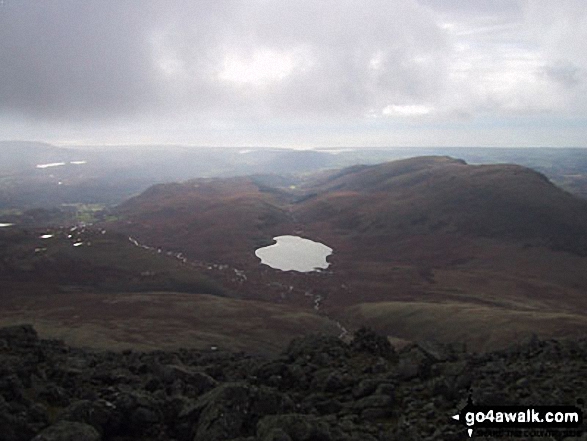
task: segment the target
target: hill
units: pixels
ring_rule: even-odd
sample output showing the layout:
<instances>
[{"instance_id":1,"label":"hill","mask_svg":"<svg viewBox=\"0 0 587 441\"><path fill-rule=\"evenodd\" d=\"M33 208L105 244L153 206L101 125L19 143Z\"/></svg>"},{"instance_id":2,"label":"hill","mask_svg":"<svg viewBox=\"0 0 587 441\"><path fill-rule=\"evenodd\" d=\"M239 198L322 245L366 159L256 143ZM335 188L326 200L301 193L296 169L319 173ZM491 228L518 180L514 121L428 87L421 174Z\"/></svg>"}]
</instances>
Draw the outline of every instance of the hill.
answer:
<instances>
[{"instance_id":1,"label":"hill","mask_svg":"<svg viewBox=\"0 0 587 441\"><path fill-rule=\"evenodd\" d=\"M313 308L351 330L365 323L390 336L406 339L436 338L443 341L466 341L479 349L496 348L536 331L545 336L577 335L587 331L587 259L587 203L555 186L539 172L515 165L468 165L463 161L445 157L420 157L372 166L358 166L307 177L291 185L272 186L250 177L244 178L195 180L155 187L121 205L116 212L119 219L112 227L138 238L141 243L181 252L191 259L209 261L245 276L234 283L220 270L211 276L244 298L271 301ZM253 253L256 247L270 243L273 236L292 233L322 242L334 249L329 269L321 274L284 272L261 266Z\"/></svg>"},{"instance_id":2,"label":"hill","mask_svg":"<svg viewBox=\"0 0 587 441\"><path fill-rule=\"evenodd\" d=\"M62 339L72 345L105 349L171 349L181 347L203 348L215 345L224 349L246 350L250 353L275 353L280 351L290 339L302 335L310 330L336 336L340 331L334 322L309 310L294 306L240 299L222 279L214 281L217 270L180 258L174 253L161 252L136 245L125 236L104 229L86 226L65 228L21 229L14 227L0 229L0 325L8 325L26 322L34 323L44 337Z\"/></svg>"},{"instance_id":3,"label":"hill","mask_svg":"<svg viewBox=\"0 0 587 441\"><path fill-rule=\"evenodd\" d=\"M538 245L583 255L587 255L587 201L581 200L558 188L543 175L530 169L515 165L468 165L463 161L445 157L420 157L378 165L358 167L343 170L314 185L307 190L316 197L306 199L296 212L300 219L309 223L326 221L335 228L352 230L365 235L378 235L453 234L483 237L521 243L531 246Z\"/></svg>"},{"instance_id":4,"label":"hill","mask_svg":"<svg viewBox=\"0 0 587 441\"><path fill-rule=\"evenodd\" d=\"M266 244L271 238L271 232L284 227L291 222L281 193L272 188L257 184L251 177L236 178L197 179L179 183L157 185L118 206L113 212L122 220L113 224L114 228L122 230L153 246L173 250L181 251L192 258L214 262L237 264L254 261L253 251L262 244Z\"/></svg>"}]
</instances>

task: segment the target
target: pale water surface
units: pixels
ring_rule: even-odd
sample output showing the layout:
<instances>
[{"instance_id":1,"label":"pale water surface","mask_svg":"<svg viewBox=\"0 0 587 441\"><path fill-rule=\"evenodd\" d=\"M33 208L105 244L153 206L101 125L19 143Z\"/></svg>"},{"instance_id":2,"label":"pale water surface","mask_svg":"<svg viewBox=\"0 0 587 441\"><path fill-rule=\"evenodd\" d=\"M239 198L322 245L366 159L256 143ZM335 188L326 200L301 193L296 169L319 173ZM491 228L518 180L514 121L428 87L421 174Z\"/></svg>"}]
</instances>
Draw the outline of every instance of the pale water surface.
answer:
<instances>
[{"instance_id":1,"label":"pale water surface","mask_svg":"<svg viewBox=\"0 0 587 441\"><path fill-rule=\"evenodd\" d=\"M56 162L52 163L40 164L36 165L36 168L41 169L56 167L58 167L66 165L66 162ZM85 164L88 162L85 160L79 160L75 161L70 161L69 164L76 165L80 165Z\"/></svg>"},{"instance_id":2,"label":"pale water surface","mask_svg":"<svg viewBox=\"0 0 587 441\"><path fill-rule=\"evenodd\" d=\"M276 244L257 249L254 254L261 259L261 263L283 271L288 271L309 272L326 268L330 265L325 259L332 254L332 249L326 245L296 236L287 235L275 237Z\"/></svg>"},{"instance_id":3,"label":"pale water surface","mask_svg":"<svg viewBox=\"0 0 587 441\"><path fill-rule=\"evenodd\" d=\"M36 165L36 168L42 169L54 167L57 167L65 165L65 162L58 162L54 163L40 164Z\"/></svg>"}]
</instances>

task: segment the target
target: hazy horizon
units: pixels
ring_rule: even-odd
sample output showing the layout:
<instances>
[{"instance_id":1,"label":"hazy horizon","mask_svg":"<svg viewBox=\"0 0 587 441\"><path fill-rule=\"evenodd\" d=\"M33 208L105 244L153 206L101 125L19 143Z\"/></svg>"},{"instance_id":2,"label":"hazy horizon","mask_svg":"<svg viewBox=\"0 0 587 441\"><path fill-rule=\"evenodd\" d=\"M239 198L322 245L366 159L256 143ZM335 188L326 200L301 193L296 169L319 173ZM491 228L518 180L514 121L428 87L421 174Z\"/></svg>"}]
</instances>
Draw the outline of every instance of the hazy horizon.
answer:
<instances>
[{"instance_id":1,"label":"hazy horizon","mask_svg":"<svg viewBox=\"0 0 587 441\"><path fill-rule=\"evenodd\" d=\"M555 3L539 0L407 0L354 2L350 0L281 2L273 0L174 1L55 0L3 0L0 9L0 139L46 142L58 146L155 145L314 148L352 148L364 146L388 148L509 147L587 147L587 10L581 0L566 0Z\"/></svg>"},{"instance_id":2,"label":"hazy horizon","mask_svg":"<svg viewBox=\"0 0 587 441\"><path fill-rule=\"evenodd\" d=\"M420 150L424 151L429 150L465 150L469 149L476 150L486 149L491 150L528 150L539 149L546 150L550 149L565 150L586 150L587 146L551 146L553 145L503 146L463 145L413 145L378 146L372 145L350 145L330 146L326 145L306 146L266 145L206 145L171 143L129 143L77 144L50 142L41 140L27 139L18 140L12 139L10 140L0 140L0 144L4 143L43 144L48 146L66 149L94 150L149 148L206 149L228 149L241 150L245 153L248 149L255 150L261 149L274 150L317 151L338 151L377 150L405 150L409 151Z\"/></svg>"}]
</instances>

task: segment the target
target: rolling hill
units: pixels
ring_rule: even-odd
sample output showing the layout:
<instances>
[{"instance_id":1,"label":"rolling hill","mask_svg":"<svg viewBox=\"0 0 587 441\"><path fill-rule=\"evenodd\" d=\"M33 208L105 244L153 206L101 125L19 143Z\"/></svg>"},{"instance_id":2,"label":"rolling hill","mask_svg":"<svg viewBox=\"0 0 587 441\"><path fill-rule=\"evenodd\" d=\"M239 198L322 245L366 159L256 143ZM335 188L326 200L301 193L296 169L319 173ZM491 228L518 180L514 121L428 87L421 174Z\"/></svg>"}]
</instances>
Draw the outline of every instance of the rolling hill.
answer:
<instances>
[{"instance_id":1,"label":"rolling hill","mask_svg":"<svg viewBox=\"0 0 587 441\"><path fill-rule=\"evenodd\" d=\"M157 184L96 218L103 221L84 229L15 227L0 230L0 280L5 308L0 321L8 325L29 318L43 331L104 345L168 345L183 326L189 341L199 345L216 340L237 349L248 345L265 351L278 349L278 342L314 329L344 335L365 324L400 340L436 339L447 342L462 341L479 350L503 346L534 332L546 337L573 336L587 332L587 202L562 190L537 171L511 164L473 165L448 157L421 157L374 165L365 165L297 177L260 175L228 178L198 178L179 183ZM311 273L282 272L260 264L254 249L272 243L272 237L291 233L319 241L334 249L328 270ZM165 325L176 317L178 326ZM48 231L53 237L40 239Z\"/></svg>"},{"instance_id":2,"label":"rolling hill","mask_svg":"<svg viewBox=\"0 0 587 441\"><path fill-rule=\"evenodd\" d=\"M0 228L0 326L32 322L45 337L63 339L73 345L111 350L132 348L146 350L185 347L208 347L214 345L224 349L246 350L250 353L277 353L293 338L312 331L336 336L340 331L333 321L301 307L240 299L233 292L211 278L215 271L169 254L135 245L125 236L100 228L88 227L26 229Z\"/></svg>"},{"instance_id":3,"label":"rolling hill","mask_svg":"<svg viewBox=\"0 0 587 441\"><path fill-rule=\"evenodd\" d=\"M276 232L291 223L282 192L256 184L251 177L219 179L196 179L182 183L162 184L151 187L146 191L118 206L114 212L121 220L114 227L137 237L144 242L157 247L180 251L192 258L203 260L236 264L256 262L253 252L259 245L270 242L272 230Z\"/></svg>"},{"instance_id":4,"label":"rolling hill","mask_svg":"<svg viewBox=\"0 0 587 441\"><path fill-rule=\"evenodd\" d=\"M190 258L238 268L247 278L231 285L221 273L216 274L218 282L227 284L241 297L309 307L351 329L364 323L400 339L434 338L445 341L464 340L483 350L535 332L548 336L568 336L587 331L587 257L587 203L553 185L544 175L517 165L472 165L447 157L421 157L370 166L357 166L304 178L292 191L289 186L271 187L252 178L197 180L154 187L117 208L118 221L112 228L135 236L143 243L183 252ZM269 243L273 235L294 234L323 242L334 249L329 270L320 275L276 271L260 265L253 253L256 247Z\"/></svg>"},{"instance_id":5,"label":"rolling hill","mask_svg":"<svg viewBox=\"0 0 587 441\"><path fill-rule=\"evenodd\" d=\"M346 169L313 186L309 190L314 197L306 199L296 212L301 220L308 223L325 221L338 229L355 231L362 235L403 236L421 234L452 234L495 239L532 245L538 245L583 255L587 254L587 203L554 186L545 176L530 169L514 165L489 165L471 166L462 161L444 157L421 157L378 165Z\"/></svg>"}]
</instances>

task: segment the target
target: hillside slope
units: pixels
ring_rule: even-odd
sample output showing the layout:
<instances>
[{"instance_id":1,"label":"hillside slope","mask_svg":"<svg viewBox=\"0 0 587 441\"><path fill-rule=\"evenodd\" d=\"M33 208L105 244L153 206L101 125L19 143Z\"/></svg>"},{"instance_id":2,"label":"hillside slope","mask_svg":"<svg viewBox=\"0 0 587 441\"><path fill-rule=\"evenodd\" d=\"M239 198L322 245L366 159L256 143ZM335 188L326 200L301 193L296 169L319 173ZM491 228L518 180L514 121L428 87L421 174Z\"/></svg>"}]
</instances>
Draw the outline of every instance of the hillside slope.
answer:
<instances>
[{"instance_id":1,"label":"hillside slope","mask_svg":"<svg viewBox=\"0 0 587 441\"><path fill-rule=\"evenodd\" d=\"M315 196L304 201L296 212L301 221L310 223L323 221L338 229L350 230L362 235L374 235L401 236L419 234L454 234L483 237L523 243L527 245L541 245L582 255L587 254L587 202L571 195L555 186L544 176L530 169L514 165L492 165L470 166L463 161L445 157L420 157L372 166L346 169L313 186L308 190Z\"/></svg>"},{"instance_id":2,"label":"hillside slope","mask_svg":"<svg viewBox=\"0 0 587 441\"><path fill-rule=\"evenodd\" d=\"M183 252L190 258L221 264L243 276L233 284L220 272L216 272L219 281L244 298L287 303L313 308L351 330L365 323L386 334L408 340L435 337L442 341L465 340L478 349L494 348L533 332L549 337L575 335L587 332L587 202L560 190L540 173L515 165L468 165L463 161L445 157L420 157L372 166L358 166L305 178L296 188L263 186L252 178L211 179L156 186L117 208L118 222L113 226L149 245ZM274 270L260 264L253 251L258 247L270 243L272 236L294 234L325 243L335 251L328 259L331 265L326 272L306 274Z\"/></svg>"},{"instance_id":3,"label":"hillside slope","mask_svg":"<svg viewBox=\"0 0 587 441\"><path fill-rule=\"evenodd\" d=\"M116 227L154 246L181 251L190 257L208 261L239 263L243 261L256 261L253 252L259 245L268 243L275 228L289 223L289 218L283 203L279 199L279 195L263 189L249 178L232 178L230 179L196 179L177 184L162 184L151 187L140 195L129 200L118 207L115 213L123 219Z\"/></svg>"}]
</instances>

